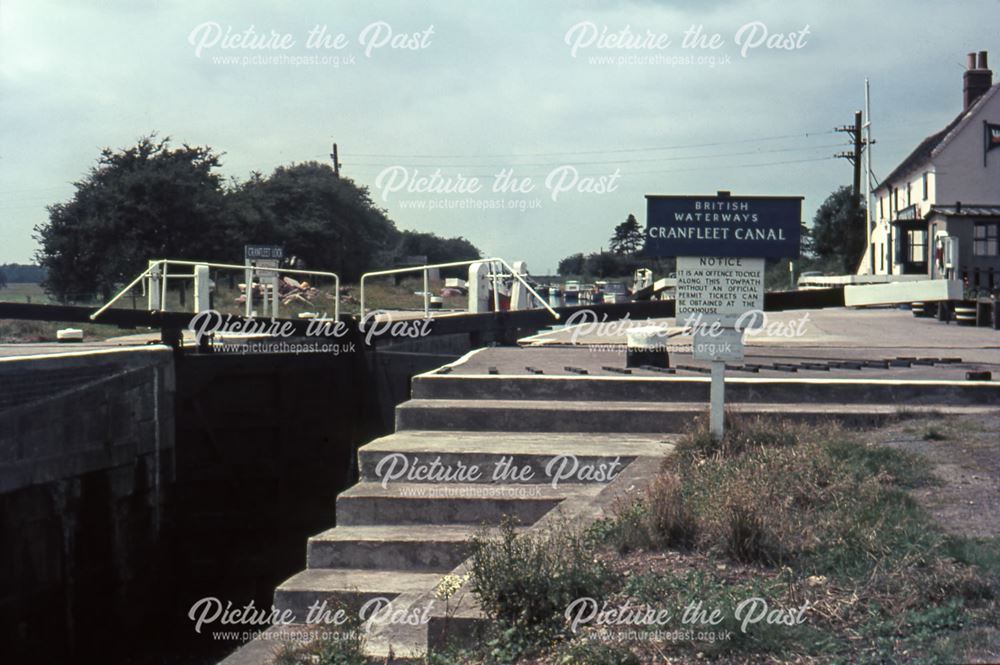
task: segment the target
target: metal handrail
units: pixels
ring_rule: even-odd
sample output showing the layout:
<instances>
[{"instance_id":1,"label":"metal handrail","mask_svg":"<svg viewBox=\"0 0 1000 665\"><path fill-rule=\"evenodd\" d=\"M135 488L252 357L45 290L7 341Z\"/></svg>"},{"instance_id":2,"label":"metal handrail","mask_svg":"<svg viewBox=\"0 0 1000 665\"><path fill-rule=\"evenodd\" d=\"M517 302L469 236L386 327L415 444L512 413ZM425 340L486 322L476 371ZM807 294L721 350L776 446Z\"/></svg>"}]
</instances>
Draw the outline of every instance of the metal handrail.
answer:
<instances>
[{"instance_id":1,"label":"metal handrail","mask_svg":"<svg viewBox=\"0 0 1000 665\"><path fill-rule=\"evenodd\" d=\"M425 317L429 317L428 270L435 268L444 268L464 266L480 263L499 263L508 270L514 278L521 282L534 297L558 320L560 316L531 285L502 258L496 258L478 259L407 267L369 272L362 275L360 281L360 311L359 318L363 320L365 316L365 280L369 277L383 276L418 271L422 271L424 287L423 292ZM497 290L495 281L493 286L494 296L494 307L499 310Z\"/></svg>"},{"instance_id":2,"label":"metal handrail","mask_svg":"<svg viewBox=\"0 0 1000 665\"><path fill-rule=\"evenodd\" d=\"M228 264L182 260L161 259L150 262L149 266L138 276L103 306L88 317L93 320L108 309L141 281L149 276L154 269L162 266L163 270L161 277L166 285L167 275L167 265L196 266L202 265L216 268L227 269L246 270L248 265ZM333 277L335 284L335 309L334 320L339 320L340 290L339 276L335 273L322 271L251 266L253 270L308 275L315 275ZM195 275L191 274L171 275L170 279L187 278L194 279ZM161 311L165 310L165 294L161 296ZM250 298L248 283L247 287L248 293L246 297ZM164 287L162 294L167 291Z\"/></svg>"}]
</instances>

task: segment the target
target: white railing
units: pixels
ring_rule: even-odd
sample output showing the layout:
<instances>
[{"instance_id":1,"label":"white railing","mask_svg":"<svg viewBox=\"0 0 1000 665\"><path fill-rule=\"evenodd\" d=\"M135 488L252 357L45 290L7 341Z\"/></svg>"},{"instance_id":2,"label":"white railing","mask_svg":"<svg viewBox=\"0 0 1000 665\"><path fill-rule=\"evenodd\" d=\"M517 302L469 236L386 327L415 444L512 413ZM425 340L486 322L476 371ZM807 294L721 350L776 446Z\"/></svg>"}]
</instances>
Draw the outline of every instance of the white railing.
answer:
<instances>
[{"instance_id":1,"label":"white railing","mask_svg":"<svg viewBox=\"0 0 1000 665\"><path fill-rule=\"evenodd\" d=\"M179 260L161 259L150 261L148 268L138 276L103 306L90 315L89 319L94 320L145 279L153 279L162 280L162 286L159 290L159 311L166 311L167 279L193 279L197 285L199 267L240 270L245 271L269 272L329 277L334 280L334 321L339 320L340 290L339 276L335 273L322 271L266 267ZM192 273L169 274L168 265L193 267ZM246 283L246 296L248 304L252 301L252 282L249 278ZM277 298L277 294L273 294L272 298ZM153 309L151 302L149 309ZM196 296L195 303L199 302Z\"/></svg>"},{"instance_id":2,"label":"white railing","mask_svg":"<svg viewBox=\"0 0 1000 665\"><path fill-rule=\"evenodd\" d=\"M499 310L499 295L497 285L498 274L493 271L493 263L499 264L508 270L514 279L518 281L534 296L536 300L558 320L560 316L528 282L504 260L500 258L488 258L399 268L369 272L362 275L360 282L360 312L359 317L362 321L366 315L365 298L365 282L367 278L407 273L421 271L423 275L423 284L424 316L429 318L430 312L430 298L428 270L435 269L468 266L481 263L490 265L490 276L493 282L494 311Z\"/></svg>"}]
</instances>

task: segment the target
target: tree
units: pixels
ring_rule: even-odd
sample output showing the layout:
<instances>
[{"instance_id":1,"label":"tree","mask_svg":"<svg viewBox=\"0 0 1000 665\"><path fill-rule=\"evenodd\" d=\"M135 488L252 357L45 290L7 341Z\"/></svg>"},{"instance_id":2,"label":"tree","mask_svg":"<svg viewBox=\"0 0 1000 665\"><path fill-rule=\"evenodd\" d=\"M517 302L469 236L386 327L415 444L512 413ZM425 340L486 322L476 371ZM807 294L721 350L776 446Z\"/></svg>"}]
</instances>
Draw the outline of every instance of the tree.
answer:
<instances>
[{"instance_id":1,"label":"tree","mask_svg":"<svg viewBox=\"0 0 1000 665\"><path fill-rule=\"evenodd\" d=\"M614 228L614 233L610 240L610 248L615 254L630 255L635 254L642 246L644 242L644 234L638 222L633 214L629 214L626 220Z\"/></svg>"},{"instance_id":2,"label":"tree","mask_svg":"<svg viewBox=\"0 0 1000 665\"><path fill-rule=\"evenodd\" d=\"M557 269L558 274L564 276L580 276L584 274L585 260L585 256L581 253L577 253L564 258L559 261Z\"/></svg>"},{"instance_id":3,"label":"tree","mask_svg":"<svg viewBox=\"0 0 1000 665\"><path fill-rule=\"evenodd\" d=\"M403 231L400 235L400 240L395 253L397 259L409 256L425 256L428 264L445 263L471 260L481 258L482 254L480 250L464 237L443 238L431 233L425 233L413 231ZM440 272L445 276L463 276L469 274L466 266L456 268L444 269Z\"/></svg>"},{"instance_id":4,"label":"tree","mask_svg":"<svg viewBox=\"0 0 1000 665\"><path fill-rule=\"evenodd\" d=\"M0 270L6 278L7 283L39 283L43 281L45 277L45 270L38 266L29 264L8 263L0 266Z\"/></svg>"},{"instance_id":5,"label":"tree","mask_svg":"<svg viewBox=\"0 0 1000 665\"><path fill-rule=\"evenodd\" d=\"M278 167L269 177L255 171L246 181L232 180L227 186L215 172L221 158L208 147L170 147L169 139L157 140L154 135L140 139L135 146L115 152L106 148L86 178L77 183L72 200L49 206L49 220L35 229L41 247L36 257L47 273L45 287L62 301L99 294L105 297L147 268L149 259L181 259L242 264L244 244L277 244L307 268L338 273L342 280L355 281L366 271L389 266L399 253L424 254L438 262L478 258L479 250L464 238L443 239L431 234L402 234L371 198L368 189L336 175L330 165L312 162Z\"/></svg>"},{"instance_id":6,"label":"tree","mask_svg":"<svg viewBox=\"0 0 1000 665\"><path fill-rule=\"evenodd\" d=\"M855 271L864 251L864 222L864 206L860 206L855 213L852 190L851 186L842 186L829 195L815 214L811 231L812 249L819 258L839 260L845 271L851 274Z\"/></svg>"},{"instance_id":7,"label":"tree","mask_svg":"<svg viewBox=\"0 0 1000 665\"><path fill-rule=\"evenodd\" d=\"M6 288L7 284L7 278L6 274L4 270L0 269L0 289L5 288Z\"/></svg>"},{"instance_id":8,"label":"tree","mask_svg":"<svg viewBox=\"0 0 1000 665\"><path fill-rule=\"evenodd\" d=\"M220 178L214 171L220 165L219 156L207 147L185 145L175 149L170 147L169 137L157 141L154 134L140 139L135 146L115 152L107 147L85 179L75 183L76 191L70 201L49 206L49 221L35 227L35 237L41 245L35 259L48 271L44 286L60 300L92 297L95 293L109 299L115 288L130 280L146 268L148 260L160 258L218 260L224 256L223 199Z\"/></svg>"},{"instance_id":9,"label":"tree","mask_svg":"<svg viewBox=\"0 0 1000 665\"><path fill-rule=\"evenodd\" d=\"M350 179L338 178L330 165L311 162L278 167L267 179L257 174L231 192L226 201L234 220L230 232L247 243L274 243L283 245L286 255L298 256L308 268L337 272L342 280L355 281L366 271L389 264L400 234L383 210L375 206L366 187L359 187ZM241 252L243 243L236 243Z\"/></svg>"}]
</instances>

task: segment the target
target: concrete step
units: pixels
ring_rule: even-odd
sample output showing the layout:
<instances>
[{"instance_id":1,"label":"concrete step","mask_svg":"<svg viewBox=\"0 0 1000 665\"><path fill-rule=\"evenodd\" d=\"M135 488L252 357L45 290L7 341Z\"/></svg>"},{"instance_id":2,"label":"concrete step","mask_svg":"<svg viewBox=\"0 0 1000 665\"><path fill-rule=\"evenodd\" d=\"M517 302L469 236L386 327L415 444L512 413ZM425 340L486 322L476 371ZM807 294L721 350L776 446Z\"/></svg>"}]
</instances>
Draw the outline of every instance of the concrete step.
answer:
<instances>
[{"instance_id":1,"label":"concrete step","mask_svg":"<svg viewBox=\"0 0 1000 665\"><path fill-rule=\"evenodd\" d=\"M533 433L513 432L504 434L461 431L435 431L405 430L373 441L359 449L360 477L367 481L444 483L457 482L492 483L510 482L516 477L523 483L549 483L555 478L564 483L607 483L625 466L638 457L660 457L671 450L670 437L642 434L608 436L588 433Z\"/></svg>"},{"instance_id":2,"label":"concrete step","mask_svg":"<svg viewBox=\"0 0 1000 665\"><path fill-rule=\"evenodd\" d=\"M356 613L364 603L376 598L384 598L390 601L402 594L423 593L435 587L443 575L435 573L389 570L337 569L307 569L292 576L276 588L274 595L274 607L279 613L289 609L293 615L293 623L307 624L309 609L314 606L327 611L331 618L338 609ZM320 618L320 614L314 614L312 625L316 625Z\"/></svg>"},{"instance_id":3,"label":"concrete step","mask_svg":"<svg viewBox=\"0 0 1000 665\"><path fill-rule=\"evenodd\" d=\"M514 517L523 525L531 524L561 502L569 493L594 495L604 486L594 485L560 485L557 489L545 484L514 485L390 483L386 488L379 483L364 481L341 493L337 499L336 512L339 526L375 525L458 524L471 525L497 525L505 515Z\"/></svg>"},{"instance_id":4,"label":"concrete step","mask_svg":"<svg viewBox=\"0 0 1000 665\"><path fill-rule=\"evenodd\" d=\"M396 407L396 430L465 430L472 431L676 433L686 430L693 418L707 414L708 403L597 402L552 400L521 401L517 400L476 400L412 399ZM898 417L902 407L895 405L873 404L849 404L727 403L727 411L735 414L769 416L804 422L818 422L834 418L848 426L875 426ZM907 404L905 410L914 413L984 413L995 411L996 407L978 406L944 406L926 407Z\"/></svg>"},{"instance_id":5,"label":"concrete step","mask_svg":"<svg viewBox=\"0 0 1000 665\"><path fill-rule=\"evenodd\" d=\"M307 567L311 569L332 568L396 570L448 573L471 554L470 541L476 531L475 526L411 525L407 526L339 526L310 538L307 547Z\"/></svg>"},{"instance_id":6,"label":"concrete step","mask_svg":"<svg viewBox=\"0 0 1000 665\"><path fill-rule=\"evenodd\" d=\"M708 377L644 376L521 375L495 376L454 374L438 375L414 376L411 395L414 399L515 400L623 401L660 402L708 402L710 381ZM798 403L802 402L856 404L1000 404L1000 382L871 379L859 376L810 378L726 376L727 401L731 403L755 402L778 403Z\"/></svg>"}]
</instances>

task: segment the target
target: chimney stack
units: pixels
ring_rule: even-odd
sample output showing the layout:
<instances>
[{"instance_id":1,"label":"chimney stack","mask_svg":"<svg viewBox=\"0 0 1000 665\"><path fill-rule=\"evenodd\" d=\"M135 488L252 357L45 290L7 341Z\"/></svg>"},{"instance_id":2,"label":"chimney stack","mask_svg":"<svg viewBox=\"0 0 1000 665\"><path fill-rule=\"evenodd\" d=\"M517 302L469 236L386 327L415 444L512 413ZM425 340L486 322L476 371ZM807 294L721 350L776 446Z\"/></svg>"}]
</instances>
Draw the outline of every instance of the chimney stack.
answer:
<instances>
[{"instance_id":1,"label":"chimney stack","mask_svg":"<svg viewBox=\"0 0 1000 665\"><path fill-rule=\"evenodd\" d=\"M969 53L967 57L967 68L963 76L963 92L964 110L968 110L980 96L990 89L992 85L992 71L988 68L986 51L981 51L977 53Z\"/></svg>"}]
</instances>

